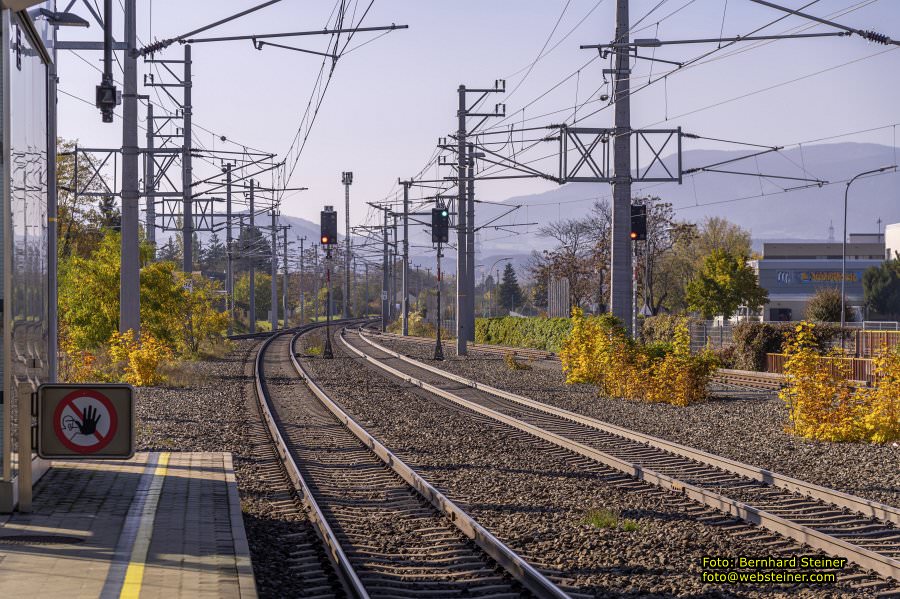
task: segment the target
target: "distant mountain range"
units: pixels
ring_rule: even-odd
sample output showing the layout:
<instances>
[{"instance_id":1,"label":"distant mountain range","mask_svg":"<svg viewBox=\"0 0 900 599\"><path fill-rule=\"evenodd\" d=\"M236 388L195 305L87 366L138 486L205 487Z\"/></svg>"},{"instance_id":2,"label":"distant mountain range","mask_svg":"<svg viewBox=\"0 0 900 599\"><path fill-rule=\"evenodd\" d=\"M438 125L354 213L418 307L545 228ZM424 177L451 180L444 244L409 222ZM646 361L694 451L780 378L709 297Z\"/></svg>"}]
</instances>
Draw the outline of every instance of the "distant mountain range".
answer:
<instances>
[{"instance_id":1,"label":"distant mountain range","mask_svg":"<svg viewBox=\"0 0 900 599\"><path fill-rule=\"evenodd\" d=\"M684 178L683 184L634 184L634 196L653 195L673 204L678 219L696 223L713 216L724 217L750 230L756 246L767 240L827 240L830 234L840 240L843 223L844 181L860 172L896 163L895 149L885 145L858 143L837 143L813 145L776 152L726 165L722 169L773 176L821 179L832 184L788 191L784 190L804 185L803 181L705 172ZM497 224L545 223L586 214L595 200L611 198L612 187L608 184L570 183L548 191L509 198L499 204L478 204L476 222L485 222L500 215L513 205L522 205L520 209L499 220ZM848 231L852 233L875 233L877 227L900 221L900 173L891 173L854 183L849 196ZM538 236L536 226L518 229L520 234L498 239L491 234L477 240L478 277L498 259L509 257L519 271L526 264L531 251L549 248L553 244ZM683 153L684 169L700 167L748 155L748 151L691 150ZM306 235L308 242L315 242L319 234L318 223L283 214L278 223L292 226L290 240ZM434 269L434 254L414 250L410 262ZM413 228L412 246L430 245L422 228ZM446 251L444 265L447 272L455 271L455 252ZM664 161L674 169L675 156L668 156Z\"/></svg>"},{"instance_id":2,"label":"distant mountain range","mask_svg":"<svg viewBox=\"0 0 900 599\"><path fill-rule=\"evenodd\" d=\"M751 231L755 247L760 248L764 241L813 240L840 239L843 225L844 181L863 171L894 164L897 158L894 148L878 144L839 143L813 145L776 152L725 165L719 168L748 173L763 173L770 178L704 172L684 178L683 184L634 184L633 196L651 195L673 204L678 219L697 223L712 216L724 217ZM503 204L523 206L500 223L545 223L586 214L596 199L611 200L612 187L608 184L570 183L545 192L508 198ZM890 173L854 182L849 195L848 233L873 233L891 223L900 222L900 173ZM530 226L529 232L480 244L479 264L507 255L513 256L515 265L523 264L531 250L549 248L551 243L537 235L536 227ZM683 165L685 170L725 161L752 153L745 151L696 150L683 152ZM806 184L802 181L771 178L772 176L821 179L832 184L789 191L784 190ZM480 205L478 219L483 222L502 213L503 206ZM676 157L670 155L664 161L674 170Z\"/></svg>"},{"instance_id":3,"label":"distant mountain range","mask_svg":"<svg viewBox=\"0 0 900 599\"><path fill-rule=\"evenodd\" d=\"M845 184L840 183L785 192L784 189L804 185L802 181L704 172L684 178L683 184L634 184L634 196L653 195L673 204L679 219L696 223L710 216L724 217L750 230L754 239L826 239L833 224L835 237L841 238ZM719 167L728 170L788 177L813 178L831 182L841 182L860 172L896 163L895 148L874 144L840 143L814 145L772 153ZM892 173L856 182L849 193L848 232L874 233L880 218L882 230L886 224L900 222L900 174ZM610 199L612 188L606 184L571 183L543 193L509 198L505 204L523 205L514 218L519 222L549 222L564 217L586 214L595 198ZM683 163L686 170L745 156L752 152L697 150L683 152ZM513 250L533 241L518 237L496 243L497 248ZM482 221L500 212L486 204ZM674 169L674 156L665 159Z\"/></svg>"}]
</instances>

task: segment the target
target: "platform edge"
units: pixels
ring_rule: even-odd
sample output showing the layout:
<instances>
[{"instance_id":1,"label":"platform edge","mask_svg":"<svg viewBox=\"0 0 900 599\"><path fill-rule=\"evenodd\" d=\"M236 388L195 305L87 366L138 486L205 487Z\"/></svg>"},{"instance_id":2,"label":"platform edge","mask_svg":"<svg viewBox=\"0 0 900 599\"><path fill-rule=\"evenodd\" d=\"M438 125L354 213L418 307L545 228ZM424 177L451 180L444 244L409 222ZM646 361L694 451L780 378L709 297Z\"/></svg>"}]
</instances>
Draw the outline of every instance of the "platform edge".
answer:
<instances>
[{"instance_id":1,"label":"platform edge","mask_svg":"<svg viewBox=\"0 0 900 599\"><path fill-rule=\"evenodd\" d=\"M229 509L240 597L244 599L257 599L258 595L254 576L246 531L244 526L240 498L234 471L232 453L223 451L223 463L228 493Z\"/></svg>"}]
</instances>

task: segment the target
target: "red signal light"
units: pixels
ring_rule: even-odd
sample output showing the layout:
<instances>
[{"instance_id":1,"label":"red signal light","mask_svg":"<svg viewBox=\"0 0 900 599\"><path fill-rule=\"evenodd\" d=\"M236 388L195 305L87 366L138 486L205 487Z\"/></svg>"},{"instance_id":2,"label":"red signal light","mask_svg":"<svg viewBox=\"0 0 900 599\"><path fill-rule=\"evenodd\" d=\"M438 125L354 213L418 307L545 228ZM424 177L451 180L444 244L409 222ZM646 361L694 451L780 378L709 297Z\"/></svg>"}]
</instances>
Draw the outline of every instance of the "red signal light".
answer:
<instances>
[{"instance_id":1,"label":"red signal light","mask_svg":"<svg viewBox=\"0 0 900 599\"><path fill-rule=\"evenodd\" d=\"M322 244L328 244L329 240L330 239L326 236L322 236L321 241Z\"/></svg>"},{"instance_id":2,"label":"red signal light","mask_svg":"<svg viewBox=\"0 0 900 599\"><path fill-rule=\"evenodd\" d=\"M631 232L630 234L630 238L633 240L636 240L638 236L639 235L635 232Z\"/></svg>"}]
</instances>

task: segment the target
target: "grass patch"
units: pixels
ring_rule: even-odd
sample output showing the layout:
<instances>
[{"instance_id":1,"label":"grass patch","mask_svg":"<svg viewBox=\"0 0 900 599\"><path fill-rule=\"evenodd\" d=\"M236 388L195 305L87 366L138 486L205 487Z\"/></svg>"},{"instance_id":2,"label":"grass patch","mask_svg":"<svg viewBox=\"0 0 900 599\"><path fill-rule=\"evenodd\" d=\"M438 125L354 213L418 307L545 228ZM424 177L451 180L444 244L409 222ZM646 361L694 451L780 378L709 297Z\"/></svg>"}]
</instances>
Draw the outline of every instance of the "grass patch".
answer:
<instances>
[{"instance_id":1,"label":"grass patch","mask_svg":"<svg viewBox=\"0 0 900 599\"><path fill-rule=\"evenodd\" d=\"M600 509L596 510L591 510L584 518L583 523L587 524L596 528L615 528L618 524L618 512L606 509Z\"/></svg>"},{"instance_id":2,"label":"grass patch","mask_svg":"<svg viewBox=\"0 0 900 599\"><path fill-rule=\"evenodd\" d=\"M504 355L504 362L509 369L515 371L531 370L532 366L528 363L519 361L513 352L505 352Z\"/></svg>"},{"instance_id":3,"label":"grass patch","mask_svg":"<svg viewBox=\"0 0 900 599\"><path fill-rule=\"evenodd\" d=\"M603 509L596 509L588 512L581 522L595 528L608 529L620 529L626 532L634 532L639 529L639 525L637 521L632 519L625 519L621 518L619 512L615 510Z\"/></svg>"},{"instance_id":4,"label":"grass patch","mask_svg":"<svg viewBox=\"0 0 900 599\"><path fill-rule=\"evenodd\" d=\"M633 532L638 530L639 528L637 521L630 519L624 519L621 524L622 530L628 532Z\"/></svg>"},{"instance_id":5,"label":"grass patch","mask_svg":"<svg viewBox=\"0 0 900 599\"><path fill-rule=\"evenodd\" d=\"M320 356L324 353L325 337L324 331L317 330L308 333L302 336L299 343L301 344L304 353L308 356Z\"/></svg>"},{"instance_id":6,"label":"grass patch","mask_svg":"<svg viewBox=\"0 0 900 599\"><path fill-rule=\"evenodd\" d=\"M208 383L208 376L200 363L187 361L173 361L171 362L165 362L159 366L158 371L163 381L159 386L171 388L183 388L202 387Z\"/></svg>"},{"instance_id":7,"label":"grass patch","mask_svg":"<svg viewBox=\"0 0 900 599\"><path fill-rule=\"evenodd\" d=\"M235 348L234 343L227 339L218 339L214 341L202 344L200 348L199 355L200 359L222 359L228 355Z\"/></svg>"}]
</instances>

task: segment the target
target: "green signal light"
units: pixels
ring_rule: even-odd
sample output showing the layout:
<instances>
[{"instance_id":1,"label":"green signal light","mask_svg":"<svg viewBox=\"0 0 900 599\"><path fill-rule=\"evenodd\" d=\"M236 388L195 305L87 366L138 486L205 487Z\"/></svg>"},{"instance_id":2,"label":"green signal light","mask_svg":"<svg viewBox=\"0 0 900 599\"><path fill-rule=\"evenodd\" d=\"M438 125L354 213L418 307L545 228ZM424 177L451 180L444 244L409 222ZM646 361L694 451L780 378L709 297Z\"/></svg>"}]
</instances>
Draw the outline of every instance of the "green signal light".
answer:
<instances>
[{"instance_id":1,"label":"green signal light","mask_svg":"<svg viewBox=\"0 0 900 599\"><path fill-rule=\"evenodd\" d=\"M447 217L449 213L445 210L442 210L444 211L441 211L441 216L443 217Z\"/></svg>"}]
</instances>

